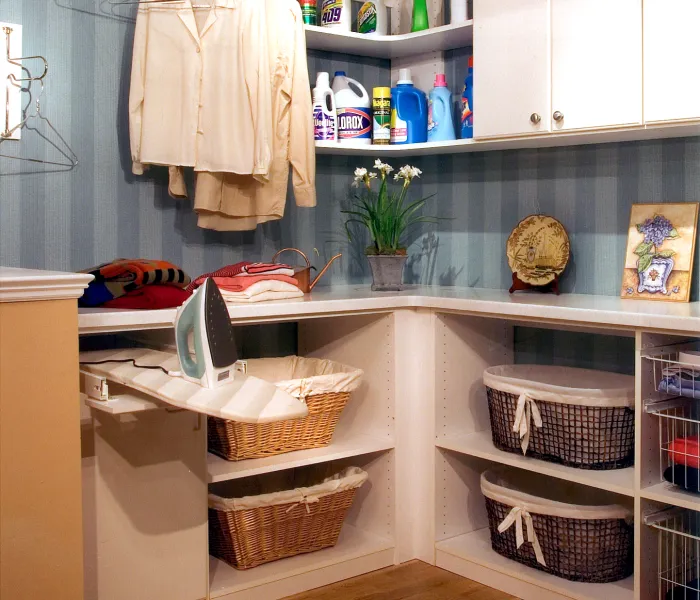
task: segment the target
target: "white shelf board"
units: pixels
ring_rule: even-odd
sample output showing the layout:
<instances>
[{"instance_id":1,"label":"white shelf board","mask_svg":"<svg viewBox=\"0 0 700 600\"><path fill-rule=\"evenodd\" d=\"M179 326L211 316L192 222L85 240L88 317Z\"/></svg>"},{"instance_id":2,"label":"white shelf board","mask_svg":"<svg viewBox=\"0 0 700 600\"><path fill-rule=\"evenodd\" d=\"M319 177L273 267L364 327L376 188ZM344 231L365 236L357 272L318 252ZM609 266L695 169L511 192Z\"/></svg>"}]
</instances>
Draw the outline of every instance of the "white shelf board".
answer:
<instances>
[{"instance_id":1,"label":"white shelf board","mask_svg":"<svg viewBox=\"0 0 700 600\"><path fill-rule=\"evenodd\" d=\"M607 471L596 471L573 468L528 457L521 454L510 453L499 450L493 445L490 431L481 431L473 433L450 437L437 438L436 445L440 448L512 466L526 470L541 473L545 475L633 497L635 493L633 467Z\"/></svg>"},{"instance_id":2,"label":"white shelf board","mask_svg":"<svg viewBox=\"0 0 700 600\"><path fill-rule=\"evenodd\" d=\"M281 580L286 580L283 595L289 595L305 589L310 589L349 577L385 567L393 564L393 542L346 524L343 528L337 546L312 553L304 554L270 563L245 571L238 571L220 560L210 557L209 573L211 598L227 598L246 590L255 592L257 598L264 599L278 597L269 586ZM359 573L351 562L370 556L370 561L365 561ZM350 563L345 573L340 570L330 570L330 567ZM303 580L289 581L289 579L304 577L307 583ZM320 577L314 577L314 572L319 572Z\"/></svg>"},{"instance_id":3,"label":"white shelf board","mask_svg":"<svg viewBox=\"0 0 700 600\"><path fill-rule=\"evenodd\" d=\"M634 583L633 576L619 582L605 584L597 584L573 582L531 568L497 554L491 547L489 529L486 528L436 543L437 565L452 571L456 564L448 559L452 558L467 563L472 563L501 574L518 582L524 582L574 600L634 600ZM501 578L494 577L487 585L498 588Z\"/></svg>"},{"instance_id":4,"label":"white shelf board","mask_svg":"<svg viewBox=\"0 0 700 600\"><path fill-rule=\"evenodd\" d=\"M700 494L695 494L684 490L667 482L663 482L656 485L640 490L641 497L654 501L672 505L697 511L700 511Z\"/></svg>"},{"instance_id":5,"label":"white shelf board","mask_svg":"<svg viewBox=\"0 0 700 600\"><path fill-rule=\"evenodd\" d=\"M420 308L475 315L486 315L498 318L557 324L573 323L591 328L620 329L640 329L673 332L700 333L700 302L682 303L666 303L650 301L631 301L612 296L565 294L558 296L525 293L514 295L505 290L438 286L406 286L405 291L393 293L372 292L369 285L345 285L315 288L313 293L302 298L228 307L233 324L276 322L328 316L339 316L387 312L403 308ZM123 331L172 328L176 309L145 311L92 308L79 310L80 334L106 333Z\"/></svg>"},{"instance_id":6,"label":"white shelf board","mask_svg":"<svg viewBox=\"0 0 700 600\"><path fill-rule=\"evenodd\" d=\"M276 471L336 460L356 456L389 450L394 447L394 442L387 438L377 438L361 434L356 434L344 438L334 439L328 447L291 452L280 455L257 459L250 459L237 462L231 462L210 453L207 455L208 479L209 483L214 483Z\"/></svg>"},{"instance_id":7,"label":"white shelf board","mask_svg":"<svg viewBox=\"0 0 700 600\"><path fill-rule=\"evenodd\" d=\"M555 147L642 140L694 136L700 134L700 123L694 124L671 124L664 126L639 126L634 128L608 129L545 134L498 139L475 139L396 145L360 145L356 143L343 143L324 141L316 142L316 154L372 157L377 156L389 157L455 154L514 149Z\"/></svg>"},{"instance_id":8,"label":"white shelf board","mask_svg":"<svg viewBox=\"0 0 700 600\"><path fill-rule=\"evenodd\" d=\"M86 405L99 411L114 415L128 414L166 408L169 405L156 401L152 401L133 395L124 394L112 397L105 401L101 401L85 396L85 403Z\"/></svg>"},{"instance_id":9,"label":"white shelf board","mask_svg":"<svg viewBox=\"0 0 700 600\"><path fill-rule=\"evenodd\" d=\"M306 26L306 43L308 49L320 50L389 59L430 53L471 46L473 39L473 21L469 20L461 23L441 26L420 32L396 35L371 36L318 26Z\"/></svg>"}]
</instances>

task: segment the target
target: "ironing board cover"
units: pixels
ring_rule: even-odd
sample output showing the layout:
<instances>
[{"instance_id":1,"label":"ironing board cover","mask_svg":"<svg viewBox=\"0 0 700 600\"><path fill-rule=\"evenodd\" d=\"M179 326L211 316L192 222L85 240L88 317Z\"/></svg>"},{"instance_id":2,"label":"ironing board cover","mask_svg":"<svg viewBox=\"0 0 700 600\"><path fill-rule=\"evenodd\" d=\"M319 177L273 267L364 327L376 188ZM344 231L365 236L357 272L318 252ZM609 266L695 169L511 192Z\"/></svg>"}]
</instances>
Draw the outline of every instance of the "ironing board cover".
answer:
<instances>
[{"instance_id":1,"label":"ironing board cover","mask_svg":"<svg viewBox=\"0 0 700 600\"><path fill-rule=\"evenodd\" d=\"M214 389L206 389L195 383L171 376L160 370L138 368L131 363L110 362L96 365L83 363L115 360L134 359L138 365L159 365L170 371L180 371L180 363L177 354L144 348L131 348L116 350L94 351L80 353L81 369L139 391L173 406L229 420L247 423L268 423L308 416L308 409L305 404L273 384L252 376L239 375L232 383Z\"/></svg>"}]
</instances>

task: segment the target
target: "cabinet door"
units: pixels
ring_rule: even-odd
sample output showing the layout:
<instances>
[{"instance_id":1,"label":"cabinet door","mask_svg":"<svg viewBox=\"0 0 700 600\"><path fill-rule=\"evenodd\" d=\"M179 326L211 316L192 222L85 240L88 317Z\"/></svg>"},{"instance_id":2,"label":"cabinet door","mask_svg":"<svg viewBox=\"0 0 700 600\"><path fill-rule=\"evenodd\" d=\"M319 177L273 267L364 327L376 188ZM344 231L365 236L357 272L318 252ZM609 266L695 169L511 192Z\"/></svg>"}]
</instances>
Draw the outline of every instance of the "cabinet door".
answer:
<instances>
[{"instance_id":1,"label":"cabinet door","mask_svg":"<svg viewBox=\"0 0 700 600\"><path fill-rule=\"evenodd\" d=\"M474 86L475 138L518 136L549 131L550 116L549 49L549 0L474 0Z\"/></svg>"},{"instance_id":2,"label":"cabinet door","mask_svg":"<svg viewBox=\"0 0 700 600\"><path fill-rule=\"evenodd\" d=\"M554 131L561 131L641 124L642 118L642 0L552 0L552 127Z\"/></svg>"},{"instance_id":3,"label":"cabinet door","mask_svg":"<svg viewBox=\"0 0 700 600\"><path fill-rule=\"evenodd\" d=\"M700 119L700 76L692 67L700 55L700 36L697 29L700 24L700 2L696 0L644 0L644 118L647 123Z\"/></svg>"}]
</instances>

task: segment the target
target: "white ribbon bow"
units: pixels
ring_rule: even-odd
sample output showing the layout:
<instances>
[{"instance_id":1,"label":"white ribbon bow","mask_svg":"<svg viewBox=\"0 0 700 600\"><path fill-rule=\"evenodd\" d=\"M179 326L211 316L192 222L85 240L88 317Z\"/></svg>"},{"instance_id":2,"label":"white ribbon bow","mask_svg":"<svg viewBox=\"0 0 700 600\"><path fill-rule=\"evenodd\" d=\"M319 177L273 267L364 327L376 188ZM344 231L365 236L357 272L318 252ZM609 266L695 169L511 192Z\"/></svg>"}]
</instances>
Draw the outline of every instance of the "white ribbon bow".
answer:
<instances>
[{"instance_id":1,"label":"white ribbon bow","mask_svg":"<svg viewBox=\"0 0 700 600\"><path fill-rule=\"evenodd\" d=\"M530 435L530 421L532 420L537 428L541 428L543 424L540 412L534 400L524 393L520 395L517 406L513 428L514 433L519 433L521 440L521 446L523 454L525 454L529 445Z\"/></svg>"},{"instance_id":2,"label":"white ribbon bow","mask_svg":"<svg viewBox=\"0 0 700 600\"><path fill-rule=\"evenodd\" d=\"M294 504L291 504L285 512L288 513L295 508L300 505L304 505L306 508L307 514L310 514L310 509L309 504L317 503L321 501L318 496L307 496L303 489L296 489L302 496L300 500Z\"/></svg>"},{"instance_id":3,"label":"white ribbon bow","mask_svg":"<svg viewBox=\"0 0 700 600\"><path fill-rule=\"evenodd\" d=\"M514 507L498 527L499 534L508 530L514 523L516 528L516 540L518 550L525 542L523 527L523 519L525 522L528 541L532 544L535 554L538 563L546 567L546 563L542 551L542 550L535 532L531 515L525 508Z\"/></svg>"}]
</instances>

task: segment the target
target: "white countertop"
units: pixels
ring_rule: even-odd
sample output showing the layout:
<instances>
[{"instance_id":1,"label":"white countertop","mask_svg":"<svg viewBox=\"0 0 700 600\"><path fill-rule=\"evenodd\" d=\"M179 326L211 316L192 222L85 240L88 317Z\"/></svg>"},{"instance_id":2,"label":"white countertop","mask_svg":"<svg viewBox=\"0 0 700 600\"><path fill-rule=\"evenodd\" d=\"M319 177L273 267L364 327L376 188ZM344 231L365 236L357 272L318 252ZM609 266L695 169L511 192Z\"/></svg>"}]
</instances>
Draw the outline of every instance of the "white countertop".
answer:
<instances>
[{"instance_id":1,"label":"white countertop","mask_svg":"<svg viewBox=\"0 0 700 600\"><path fill-rule=\"evenodd\" d=\"M64 272L35 270L0 266L0 302L12 302L46 300L79 298L93 277L92 275Z\"/></svg>"},{"instance_id":2,"label":"white countertop","mask_svg":"<svg viewBox=\"0 0 700 600\"><path fill-rule=\"evenodd\" d=\"M632 300L623 300L617 297L574 294L555 295L535 293L518 293L511 295L505 290L470 288L409 286L403 292L389 293L371 292L369 286L355 285L349 286L317 287L311 295L297 299L232 306L229 311L234 324L275 322L317 317L421 308L460 313L504 317L514 320L532 320L545 323L620 329L637 329L700 333L700 303L696 302L687 304ZM98 309L80 309L79 324L81 333L102 333L119 331L166 328L173 325L176 309L149 311Z\"/></svg>"}]
</instances>

